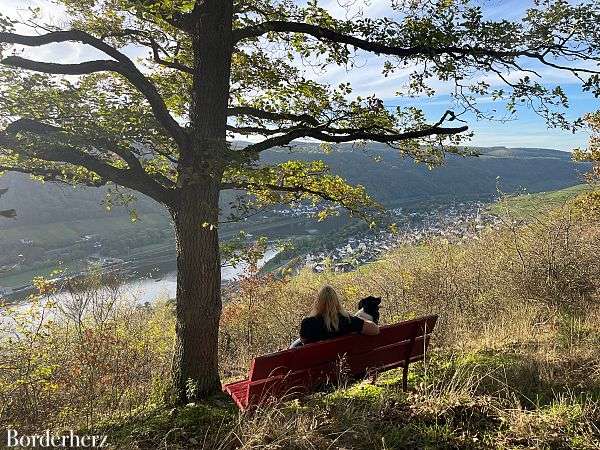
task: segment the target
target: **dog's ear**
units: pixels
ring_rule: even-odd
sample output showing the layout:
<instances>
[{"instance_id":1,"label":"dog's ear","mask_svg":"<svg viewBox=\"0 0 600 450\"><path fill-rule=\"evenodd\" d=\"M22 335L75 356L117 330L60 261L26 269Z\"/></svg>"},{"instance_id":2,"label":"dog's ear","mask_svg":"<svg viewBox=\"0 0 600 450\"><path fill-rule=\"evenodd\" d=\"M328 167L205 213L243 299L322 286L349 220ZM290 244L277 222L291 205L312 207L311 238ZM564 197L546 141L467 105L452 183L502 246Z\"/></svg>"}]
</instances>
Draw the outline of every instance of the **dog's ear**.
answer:
<instances>
[{"instance_id":1,"label":"dog's ear","mask_svg":"<svg viewBox=\"0 0 600 450\"><path fill-rule=\"evenodd\" d=\"M382 298L380 297L376 297L374 298L375 300L376 305L380 305L380 304L382 300Z\"/></svg>"},{"instance_id":2,"label":"dog's ear","mask_svg":"<svg viewBox=\"0 0 600 450\"><path fill-rule=\"evenodd\" d=\"M357 305L357 309L359 309L363 308L365 299L364 298L360 300L359 301Z\"/></svg>"}]
</instances>

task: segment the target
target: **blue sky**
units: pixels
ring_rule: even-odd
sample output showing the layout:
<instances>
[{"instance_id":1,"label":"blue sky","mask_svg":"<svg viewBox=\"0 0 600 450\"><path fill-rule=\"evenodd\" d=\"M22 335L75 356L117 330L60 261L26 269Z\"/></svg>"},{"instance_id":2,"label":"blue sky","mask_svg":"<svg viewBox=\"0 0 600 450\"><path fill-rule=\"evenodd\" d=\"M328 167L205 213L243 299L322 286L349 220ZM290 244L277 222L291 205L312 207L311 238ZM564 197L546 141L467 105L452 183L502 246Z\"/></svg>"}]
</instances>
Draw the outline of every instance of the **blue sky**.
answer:
<instances>
[{"instance_id":1,"label":"blue sky","mask_svg":"<svg viewBox=\"0 0 600 450\"><path fill-rule=\"evenodd\" d=\"M507 122L480 120L468 115L462 118L467 120L470 128L475 134L470 144L477 146L497 146L553 148L567 151L586 145L589 135L584 131L573 133L556 129L548 129L543 119L530 109L520 108L515 118ZM333 82L350 81L360 95L375 93L382 98L388 106L415 104L423 109L434 122L447 109L451 107L451 101L447 92L449 87L436 82L437 96L417 100L411 99L404 99L395 95L401 85L405 83L410 69L385 78L381 74L382 62L386 59L362 54L361 69L351 72L346 72L340 67L318 76L319 80ZM569 96L570 104L566 114L573 120L589 112L600 108L600 100L587 93L583 93L576 80L570 75L543 68L539 71L543 77L543 83L549 86L560 84ZM482 8L487 18L515 20L522 16L525 10L531 6L532 2L528 0L474 0ZM368 7L362 6L362 14L369 17L393 17L395 13L390 6L390 0L371 0ZM322 2L341 18L348 13L340 4L349 3L338 0L330 0ZM502 110L503 105L484 100L481 104L484 108Z\"/></svg>"},{"instance_id":2,"label":"blue sky","mask_svg":"<svg viewBox=\"0 0 600 450\"><path fill-rule=\"evenodd\" d=\"M358 54L359 67L349 71L342 67L334 67L323 72L311 68L307 68L307 77L333 84L350 81L354 88L354 94L363 96L376 94L390 106L415 104L423 108L433 122L450 106L447 87L440 83L434 83L439 93L434 97L415 100L397 97L395 93L405 84L410 70L401 71L386 78L381 74L382 63L386 59L364 54ZM543 120L532 111L525 109L520 109L516 118L506 123L478 120L471 116L466 116L469 126L476 134L469 144L480 146L538 147L559 149L567 151L586 144L588 136L585 132L572 133L555 129L548 129ZM565 74L542 69L543 81L550 86L560 84L566 91L570 99L569 117L574 119L586 113L600 108L600 101L589 94L583 93L573 78ZM69 43L50 45L33 50L26 50L25 55L38 60L59 60L63 62L75 62L101 57L97 52L84 46ZM0 0L0 10L6 15L27 17L27 6L40 6L46 19L56 24L62 24L65 20L62 10L48 0ZM526 0L478 0L489 19L517 19L531 3ZM371 0L367 3L358 2L363 15L372 17L393 16L394 12L390 7L391 0ZM339 5L349 1L331 0L322 0L321 4L327 7L336 15L341 17L358 12L356 7L349 12ZM483 107L500 109L503 105L494 105L484 100ZM131 56L136 56L136 52L132 49Z\"/></svg>"}]
</instances>

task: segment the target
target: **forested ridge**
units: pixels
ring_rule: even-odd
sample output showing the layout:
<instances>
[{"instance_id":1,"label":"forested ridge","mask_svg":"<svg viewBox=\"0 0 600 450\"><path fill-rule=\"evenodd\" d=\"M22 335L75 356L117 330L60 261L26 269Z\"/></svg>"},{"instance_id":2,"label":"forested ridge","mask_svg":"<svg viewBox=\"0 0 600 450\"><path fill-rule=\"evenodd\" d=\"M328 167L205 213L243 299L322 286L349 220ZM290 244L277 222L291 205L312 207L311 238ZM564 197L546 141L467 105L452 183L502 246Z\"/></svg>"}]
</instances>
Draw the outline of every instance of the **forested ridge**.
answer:
<instances>
[{"instance_id":1,"label":"forested ridge","mask_svg":"<svg viewBox=\"0 0 600 450\"><path fill-rule=\"evenodd\" d=\"M511 193L524 188L531 192L560 189L580 182L581 164L573 163L569 153L548 149L511 148L497 147L476 149L481 155L475 159L449 155L444 166L429 170L425 165L417 165L380 145L368 145L361 151L350 152L348 146L337 146L333 152L325 153L316 145L304 144L291 152L285 149L265 151L261 156L264 163L280 163L291 158L308 161L321 160L352 183L364 185L373 197L387 206L400 206L404 203L434 197L438 200L470 200L497 194L497 188ZM129 214L128 209L115 205L109 215L104 204L107 188L92 189L79 186L75 188L49 183L39 184L22 175L9 174L2 179L3 187L10 189L4 196L6 203L15 205L19 211L16 220L0 221L0 229L92 218L104 218ZM140 214L161 212L167 219L167 212L153 201L138 193L130 207ZM227 203L233 197L224 195L221 201L222 208L227 209Z\"/></svg>"}]
</instances>

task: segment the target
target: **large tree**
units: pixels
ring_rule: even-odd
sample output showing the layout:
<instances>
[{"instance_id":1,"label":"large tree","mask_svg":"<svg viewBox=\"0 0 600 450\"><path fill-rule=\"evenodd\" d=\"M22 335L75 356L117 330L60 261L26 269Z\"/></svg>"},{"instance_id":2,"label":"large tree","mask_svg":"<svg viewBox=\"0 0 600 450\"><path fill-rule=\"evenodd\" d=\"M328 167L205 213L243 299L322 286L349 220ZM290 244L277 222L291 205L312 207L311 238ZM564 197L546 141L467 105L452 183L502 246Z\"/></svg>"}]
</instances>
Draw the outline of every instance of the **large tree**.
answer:
<instances>
[{"instance_id":1,"label":"large tree","mask_svg":"<svg viewBox=\"0 0 600 450\"><path fill-rule=\"evenodd\" d=\"M570 127L560 107L568 106L563 89L545 84L542 75L556 71L564 72L597 94L599 82L600 7L597 2L539 1L517 21L492 20L467 0L390 0L391 17L370 18L360 13L357 2L349 2L350 12L335 17L315 0L56 0L67 12L61 26L43 23L34 10L27 20L0 17L1 70L0 75L0 170L28 173L42 180L98 186L111 183L145 194L169 208L173 220L177 244L177 340L174 361L174 381L180 401L187 400L191 391L201 396L220 388L217 351L221 299L220 259L218 234L220 193L225 190L244 190L258 204L304 200L339 204L356 213L375 205L359 186L350 186L321 163L293 161L270 166L260 165L260 152L308 138L326 144L377 141L421 162L439 163L446 151L460 152L457 142L469 133L464 118L494 115L478 106L478 99L491 97L507 108L509 115L521 105L535 110L552 125ZM378 96L353 96L351 85L328 86L311 79L311 71L337 65L352 70L366 53L379 54L383 76L395 76L393 72L410 73L407 82L397 88L404 106L389 108ZM94 49L98 59L69 63L31 59L19 52L67 41ZM414 95L435 95L435 85L450 93L449 110L432 119L409 102ZM255 137L243 145L243 136Z\"/></svg>"}]
</instances>

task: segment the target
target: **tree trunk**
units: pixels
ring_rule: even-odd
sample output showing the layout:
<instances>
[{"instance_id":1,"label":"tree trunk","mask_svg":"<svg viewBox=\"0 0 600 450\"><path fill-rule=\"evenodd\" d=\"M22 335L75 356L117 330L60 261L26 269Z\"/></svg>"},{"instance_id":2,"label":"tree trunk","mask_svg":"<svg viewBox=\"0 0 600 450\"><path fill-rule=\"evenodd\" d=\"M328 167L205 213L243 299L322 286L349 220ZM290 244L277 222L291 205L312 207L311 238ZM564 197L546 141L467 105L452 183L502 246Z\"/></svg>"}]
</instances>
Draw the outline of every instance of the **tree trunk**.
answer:
<instances>
[{"instance_id":1,"label":"tree trunk","mask_svg":"<svg viewBox=\"0 0 600 450\"><path fill-rule=\"evenodd\" d=\"M176 344L173 365L174 386L179 404L203 397L221 389L218 367L218 337L219 323L222 305L220 292L221 284L220 258L217 226L219 189L217 183L209 180L207 183L195 184L182 189L176 206L171 210L175 227L177 248Z\"/></svg>"},{"instance_id":2,"label":"tree trunk","mask_svg":"<svg viewBox=\"0 0 600 450\"><path fill-rule=\"evenodd\" d=\"M232 47L231 40L233 0L205 0L198 3L197 19L191 34L194 59L194 68L190 108L189 145L181 149L178 167L178 193L175 205L171 208L177 237L177 341L173 367L174 383L179 403L204 397L220 388L218 365L218 335L221 310L220 283L220 259L217 227L220 185L229 151L226 139L227 111L229 96Z\"/></svg>"}]
</instances>

